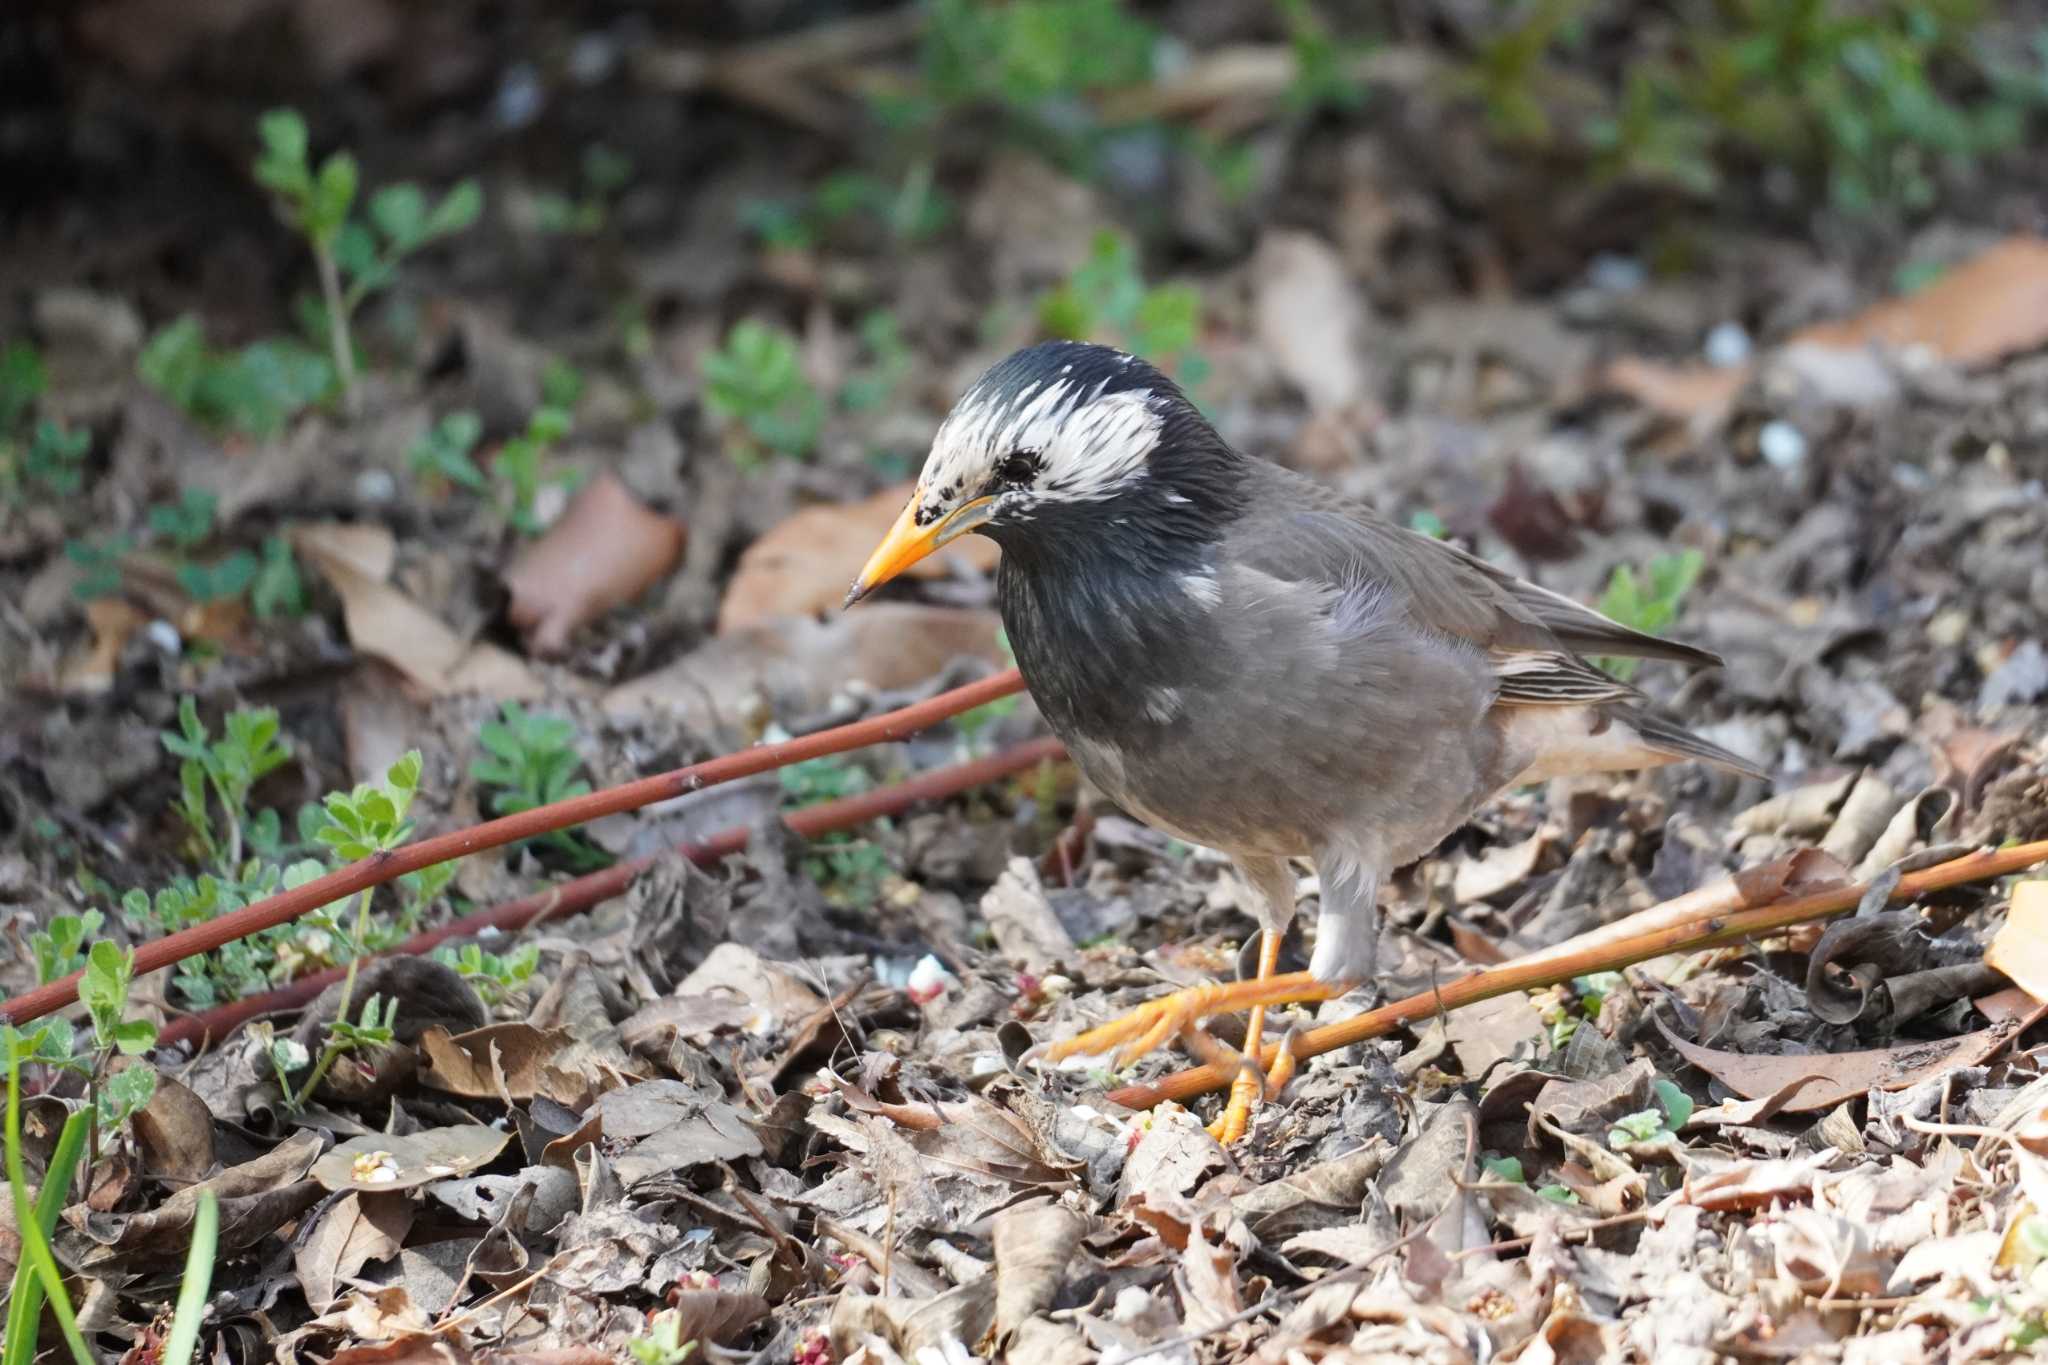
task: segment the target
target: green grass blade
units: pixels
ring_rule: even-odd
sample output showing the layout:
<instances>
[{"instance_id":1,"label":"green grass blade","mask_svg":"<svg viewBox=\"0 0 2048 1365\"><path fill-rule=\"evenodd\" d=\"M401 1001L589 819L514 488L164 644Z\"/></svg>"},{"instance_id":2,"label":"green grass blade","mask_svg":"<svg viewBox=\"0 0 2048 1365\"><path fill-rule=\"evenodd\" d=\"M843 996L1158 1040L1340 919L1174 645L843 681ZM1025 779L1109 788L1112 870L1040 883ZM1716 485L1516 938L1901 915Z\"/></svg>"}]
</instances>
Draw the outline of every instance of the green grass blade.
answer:
<instances>
[{"instance_id":1,"label":"green grass blade","mask_svg":"<svg viewBox=\"0 0 2048 1365\"><path fill-rule=\"evenodd\" d=\"M79 1158L84 1149L89 1123L89 1115L81 1109L68 1117L46 1171L35 1207L35 1218L47 1242L61 1212ZM36 1323L43 1301L42 1284L30 1262L25 1259L17 1266L7 1315L4 1365L29 1365L34 1360L37 1334Z\"/></svg>"},{"instance_id":2,"label":"green grass blade","mask_svg":"<svg viewBox=\"0 0 2048 1365\"><path fill-rule=\"evenodd\" d=\"M201 1192L183 1279L169 1335L160 1358L161 1365L188 1365L196 1348L199 1329L204 1315L216 1253L218 1221L218 1201L211 1190Z\"/></svg>"},{"instance_id":3,"label":"green grass blade","mask_svg":"<svg viewBox=\"0 0 2048 1365\"><path fill-rule=\"evenodd\" d=\"M60 1272L37 1218L16 1218L24 1263L30 1264L41 1280L49 1304L78 1365L98 1365L79 1331ZM19 1060L10 1047L7 1068L7 1101L4 1139L6 1167L15 1209L23 1210L31 1208L21 1153Z\"/></svg>"}]
</instances>

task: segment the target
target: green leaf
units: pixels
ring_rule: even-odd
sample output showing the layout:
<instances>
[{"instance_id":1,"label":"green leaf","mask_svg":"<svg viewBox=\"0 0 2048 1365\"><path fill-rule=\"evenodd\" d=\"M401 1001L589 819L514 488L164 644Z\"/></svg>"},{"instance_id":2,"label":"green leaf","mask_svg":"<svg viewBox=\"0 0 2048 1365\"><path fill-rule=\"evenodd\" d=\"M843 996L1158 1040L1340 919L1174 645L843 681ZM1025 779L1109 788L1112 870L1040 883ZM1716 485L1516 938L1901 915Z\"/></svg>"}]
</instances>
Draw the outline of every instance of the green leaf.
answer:
<instances>
[{"instance_id":1,"label":"green leaf","mask_svg":"<svg viewBox=\"0 0 2048 1365\"><path fill-rule=\"evenodd\" d=\"M195 315L185 314L159 330L145 346L138 357L137 366L139 377L175 407L187 411L191 410L206 362L203 326Z\"/></svg>"},{"instance_id":2,"label":"green leaf","mask_svg":"<svg viewBox=\"0 0 2048 1365\"><path fill-rule=\"evenodd\" d=\"M1633 1113L1623 1116L1616 1121L1609 1135L1609 1147L1618 1150L1635 1144L1654 1140L1663 1130L1663 1113L1656 1108Z\"/></svg>"},{"instance_id":3,"label":"green leaf","mask_svg":"<svg viewBox=\"0 0 2048 1365\"><path fill-rule=\"evenodd\" d=\"M1517 1184L1527 1183L1521 1162L1515 1157L1486 1158L1482 1163L1482 1169L1488 1174L1498 1179Z\"/></svg>"},{"instance_id":4,"label":"green leaf","mask_svg":"<svg viewBox=\"0 0 2048 1365\"><path fill-rule=\"evenodd\" d=\"M0 350L0 437L12 431L47 389L47 376L40 352L27 340L15 340Z\"/></svg>"},{"instance_id":5,"label":"green leaf","mask_svg":"<svg viewBox=\"0 0 2048 1365\"><path fill-rule=\"evenodd\" d=\"M281 108L267 112L259 119L258 130L261 152L252 170L258 183L280 194L301 214L312 191L308 154L308 132L302 116L295 109Z\"/></svg>"},{"instance_id":6,"label":"green leaf","mask_svg":"<svg viewBox=\"0 0 2048 1365\"><path fill-rule=\"evenodd\" d=\"M424 239L432 239L464 231L475 224L482 210L483 196L478 181L466 178L450 189L435 207L425 226Z\"/></svg>"},{"instance_id":7,"label":"green leaf","mask_svg":"<svg viewBox=\"0 0 2048 1365\"><path fill-rule=\"evenodd\" d=\"M1672 1081L1660 1078L1655 1081L1653 1088L1665 1115L1664 1128L1673 1132L1681 1130L1694 1112L1694 1103L1688 1094Z\"/></svg>"},{"instance_id":8,"label":"green leaf","mask_svg":"<svg viewBox=\"0 0 2048 1365\"><path fill-rule=\"evenodd\" d=\"M1576 1192L1561 1184L1552 1183L1538 1188L1535 1192L1542 1198L1563 1204L1579 1204L1580 1199Z\"/></svg>"},{"instance_id":9,"label":"green leaf","mask_svg":"<svg viewBox=\"0 0 2048 1365\"><path fill-rule=\"evenodd\" d=\"M386 774L386 782L395 790L409 795L417 791L423 768L423 760L420 750L408 751L392 764Z\"/></svg>"},{"instance_id":10,"label":"green leaf","mask_svg":"<svg viewBox=\"0 0 2048 1365\"><path fill-rule=\"evenodd\" d=\"M428 232L428 212L425 194L418 185L406 181L380 188L369 200L368 215L395 252L404 253L418 245Z\"/></svg>"},{"instance_id":11,"label":"green leaf","mask_svg":"<svg viewBox=\"0 0 2048 1365\"><path fill-rule=\"evenodd\" d=\"M158 1027L147 1019L126 1020L116 1026L110 1039L122 1053L137 1056L155 1046L158 1035Z\"/></svg>"},{"instance_id":12,"label":"green leaf","mask_svg":"<svg viewBox=\"0 0 2048 1365\"><path fill-rule=\"evenodd\" d=\"M157 1088L158 1078L156 1071L146 1064L130 1065L105 1079L99 1090L99 1115L102 1126L111 1130L148 1105Z\"/></svg>"},{"instance_id":13,"label":"green leaf","mask_svg":"<svg viewBox=\"0 0 2048 1365\"><path fill-rule=\"evenodd\" d=\"M322 165L314 185L305 226L310 236L323 244L331 243L348 219L358 189L359 175L354 156L344 151L330 154Z\"/></svg>"}]
</instances>

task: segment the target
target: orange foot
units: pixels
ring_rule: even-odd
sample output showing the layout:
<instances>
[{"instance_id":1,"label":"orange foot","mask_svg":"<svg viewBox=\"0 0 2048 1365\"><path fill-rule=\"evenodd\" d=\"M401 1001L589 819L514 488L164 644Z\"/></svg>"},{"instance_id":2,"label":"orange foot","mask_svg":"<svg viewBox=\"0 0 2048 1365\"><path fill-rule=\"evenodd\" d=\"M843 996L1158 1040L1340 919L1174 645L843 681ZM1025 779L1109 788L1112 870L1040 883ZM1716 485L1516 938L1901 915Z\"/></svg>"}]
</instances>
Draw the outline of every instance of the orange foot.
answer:
<instances>
[{"instance_id":1,"label":"orange foot","mask_svg":"<svg viewBox=\"0 0 2048 1365\"><path fill-rule=\"evenodd\" d=\"M1347 986L1320 982L1306 972L1262 976L1251 980L1188 988L1140 1006L1116 1019L1071 1038L1045 1045L1036 1055L1055 1064L1076 1056L1095 1056L1115 1052L1113 1065L1125 1067L1174 1037L1184 1037L1199 1055L1207 1048L1222 1049L1226 1061L1234 1057L1241 1069L1223 1116L1211 1128L1223 1142L1234 1141L1244 1133L1252 1106L1263 1094L1279 1092L1272 1079L1262 1074L1254 1058L1263 1056L1263 1049L1240 1055L1201 1031L1200 1022L1211 1016L1277 1005L1316 1002L1342 995ZM1284 1043L1275 1058L1274 1073L1282 1086L1293 1071L1292 1056Z\"/></svg>"},{"instance_id":2,"label":"orange foot","mask_svg":"<svg viewBox=\"0 0 2048 1365\"><path fill-rule=\"evenodd\" d=\"M1276 1049L1268 1068L1263 1071L1252 1057L1197 1029L1182 1035L1183 1041L1201 1063L1234 1069L1235 1073L1227 1104L1216 1120L1206 1127L1209 1134L1225 1147L1239 1141L1248 1132L1252 1113L1259 1103L1277 1100L1297 1069L1297 1030L1290 1028Z\"/></svg>"}]
</instances>

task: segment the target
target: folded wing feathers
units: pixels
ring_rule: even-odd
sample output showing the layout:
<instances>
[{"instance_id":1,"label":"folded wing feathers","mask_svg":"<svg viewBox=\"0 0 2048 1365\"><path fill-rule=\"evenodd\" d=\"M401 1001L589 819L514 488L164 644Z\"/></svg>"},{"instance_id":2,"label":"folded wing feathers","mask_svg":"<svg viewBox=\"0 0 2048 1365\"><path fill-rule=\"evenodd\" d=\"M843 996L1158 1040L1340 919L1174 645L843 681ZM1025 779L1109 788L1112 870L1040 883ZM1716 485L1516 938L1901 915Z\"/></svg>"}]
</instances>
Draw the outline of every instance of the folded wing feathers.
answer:
<instances>
[{"instance_id":1,"label":"folded wing feathers","mask_svg":"<svg viewBox=\"0 0 2048 1365\"><path fill-rule=\"evenodd\" d=\"M1622 700L1641 700L1641 691L1566 652L1496 651L1490 655L1498 685L1497 701L1507 704L1542 705L1571 705Z\"/></svg>"}]
</instances>

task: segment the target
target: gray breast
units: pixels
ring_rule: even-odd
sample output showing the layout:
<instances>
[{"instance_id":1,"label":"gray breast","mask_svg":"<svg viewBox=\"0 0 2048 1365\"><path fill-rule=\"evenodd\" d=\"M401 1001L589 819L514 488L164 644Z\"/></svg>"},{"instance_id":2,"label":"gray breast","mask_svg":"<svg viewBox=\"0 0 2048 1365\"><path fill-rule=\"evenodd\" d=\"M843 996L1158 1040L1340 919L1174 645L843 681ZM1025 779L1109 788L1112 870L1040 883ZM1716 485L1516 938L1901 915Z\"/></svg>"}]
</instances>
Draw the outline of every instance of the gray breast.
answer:
<instances>
[{"instance_id":1,"label":"gray breast","mask_svg":"<svg viewBox=\"0 0 2048 1365\"><path fill-rule=\"evenodd\" d=\"M1079 642L1010 628L1021 666L1036 695L1044 681L1054 697L1040 705L1091 781L1134 814L1183 839L1240 855L1304 856L1334 841L1374 849L1392 865L1427 852L1481 801L1494 733L1482 721L1491 693L1466 649L1413 630L1396 599L1368 582L1336 587L1277 579L1238 565L1172 578L1179 647L1161 654L1133 640L1121 643L1102 616L1085 647L1098 662L1114 664L1118 676L1093 684L1115 694L1112 702L1076 706L1064 655Z\"/></svg>"}]
</instances>

